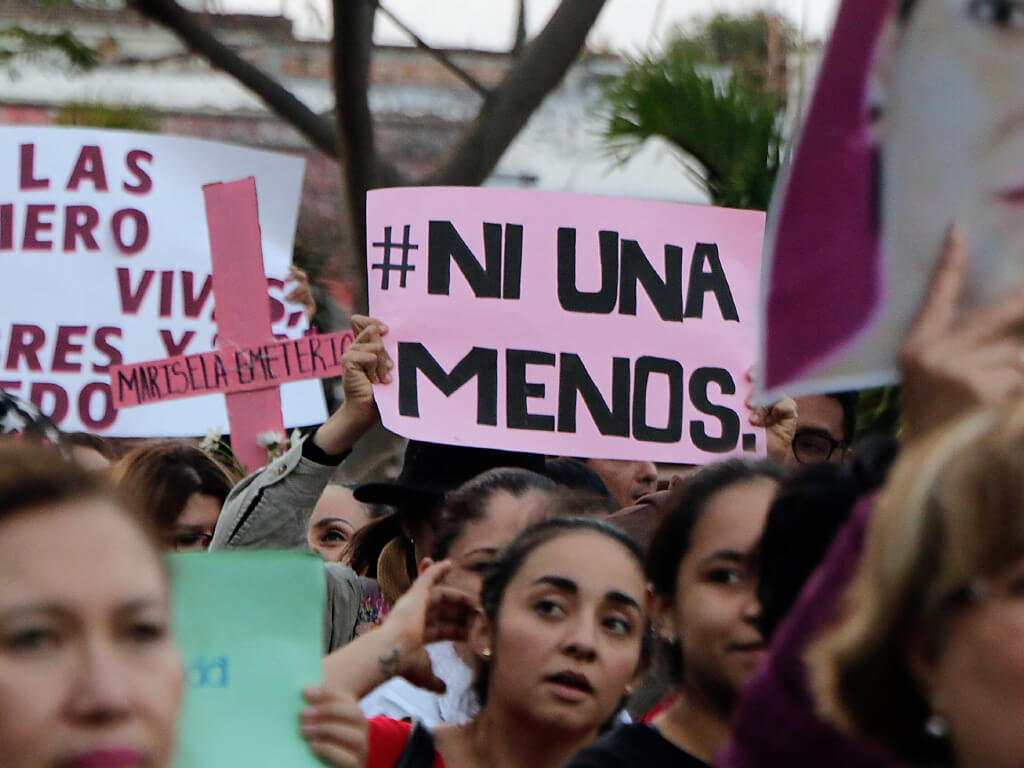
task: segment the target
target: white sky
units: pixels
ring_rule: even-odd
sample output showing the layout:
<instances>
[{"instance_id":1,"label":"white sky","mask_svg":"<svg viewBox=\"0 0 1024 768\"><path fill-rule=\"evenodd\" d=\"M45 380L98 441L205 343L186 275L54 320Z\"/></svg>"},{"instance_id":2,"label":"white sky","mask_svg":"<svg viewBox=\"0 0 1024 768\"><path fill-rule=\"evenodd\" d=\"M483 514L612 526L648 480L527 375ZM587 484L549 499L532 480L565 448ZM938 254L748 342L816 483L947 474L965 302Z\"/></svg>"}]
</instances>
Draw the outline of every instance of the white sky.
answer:
<instances>
[{"instance_id":1,"label":"white sky","mask_svg":"<svg viewBox=\"0 0 1024 768\"><path fill-rule=\"evenodd\" d=\"M652 48L676 25L684 24L695 16L709 15L718 11L739 12L769 8L788 15L798 27L804 26L808 39L825 38L839 0L609 0L588 40L593 45L631 54ZM512 39L517 3L513 0L381 0L384 5L430 44L441 47L470 47L499 50L507 49ZM297 32L304 36L323 37L328 29L329 0L192 0L183 4L196 5L204 2L209 7L226 11L284 14L297 20ZM532 34L540 29L558 4L558 0L527 0L528 33ZM384 43L406 43L407 38L378 14L375 39Z\"/></svg>"}]
</instances>

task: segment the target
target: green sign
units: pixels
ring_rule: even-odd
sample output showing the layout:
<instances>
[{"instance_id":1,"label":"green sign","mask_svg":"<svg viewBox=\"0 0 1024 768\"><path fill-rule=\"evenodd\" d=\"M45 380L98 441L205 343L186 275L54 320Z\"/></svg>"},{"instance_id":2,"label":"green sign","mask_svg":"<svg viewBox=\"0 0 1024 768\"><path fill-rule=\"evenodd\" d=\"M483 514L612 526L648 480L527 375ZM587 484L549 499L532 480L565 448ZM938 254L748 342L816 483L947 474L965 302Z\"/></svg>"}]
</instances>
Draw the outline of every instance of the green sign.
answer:
<instances>
[{"instance_id":1,"label":"green sign","mask_svg":"<svg viewBox=\"0 0 1024 768\"><path fill-rule=\"evenodd\" d=\"M322 678L322 627L325 598L324 566L318 557L296 552L230 551L173 554L170 558L173 587L173 621L185 668L186 691L174 768L223 768L227 766L309 768L323 766L308 749L299 731L299 712L305 705L301 692L304 687L319 684Z\"/></svg>"}]
</instances>

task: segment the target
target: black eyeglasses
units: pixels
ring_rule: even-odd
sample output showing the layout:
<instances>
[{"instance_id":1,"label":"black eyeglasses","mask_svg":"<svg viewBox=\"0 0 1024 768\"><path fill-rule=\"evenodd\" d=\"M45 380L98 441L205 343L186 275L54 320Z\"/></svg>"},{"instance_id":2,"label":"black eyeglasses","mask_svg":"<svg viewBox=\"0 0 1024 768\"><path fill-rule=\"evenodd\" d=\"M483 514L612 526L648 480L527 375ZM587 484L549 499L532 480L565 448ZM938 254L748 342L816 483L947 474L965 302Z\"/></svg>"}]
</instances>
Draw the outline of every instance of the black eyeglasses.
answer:
<instances>
[{"instance_id":1,"label":"black eyeglasses","mask_svg":"<svg viewBox=\"0 0 1024 768\"><path fill-rule=\"evenodd\" d=\"M845 450L845 445L843 441L837 440L825 433L813 431L797 432L793 439L792 447L795 458L801 464L826 463L837 449Z\"/></svg>"}]
</instances>

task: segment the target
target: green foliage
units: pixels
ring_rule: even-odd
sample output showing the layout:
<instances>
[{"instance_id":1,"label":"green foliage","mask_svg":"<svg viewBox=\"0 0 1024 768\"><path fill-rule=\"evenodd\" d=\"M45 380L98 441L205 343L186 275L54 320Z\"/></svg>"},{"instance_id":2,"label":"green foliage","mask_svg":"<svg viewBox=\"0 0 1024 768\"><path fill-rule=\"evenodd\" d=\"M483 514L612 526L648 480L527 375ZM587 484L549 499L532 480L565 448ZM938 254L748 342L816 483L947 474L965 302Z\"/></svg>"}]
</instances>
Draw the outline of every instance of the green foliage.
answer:
<instances>
[{"instance_id":1,"label":"green foliage","mask_svg":"<svg viewBox=\"0 0 1024 768\"><path fill-rule=\"evenodd\" d=\"M785 65L786 54L797 47L798 33L790 23L780 16L763 12L759 12L748 16L732 16L728 14L716 14L704 23L698 33L697 42L709 62L730 67L734 73L756 90L773 90L782 98L784 93L779 94L771 80L771 69L777 64Z\"/></svg>"},{"instance_id":2,"label":"green foliage","mask_svg":"<svg viewBox=\"0 0 1024 768\"><path fill-rule=\"evenodd\" d=\"M900 387L883 387L861 391L857 411L857 423L855 433L855 443L873 435L883 435L898 436L900 431Z\"/></svg>"},{"instance_id":3,"label":"green foliage","mask_svg":"<svg viewBox=\"0 0 1024 768\"><path fill-rule=\"evenodd\" d=\"M694 42L681 39L669 45L663 53L634 61L624 74L610 84L605 93L605 108L609 116L605 132L606 144L615 157L624 161L650 137L659 136L678 148L686 171L705 188L713 203L720 206L766 210L780 163L783 144L776 97L752 88L742 76L715 72L694 55ZM696 159L697 167L688 158Z\"/></svg>"},{"instance_id":4,"label":"green foliage","mask_svg":"<svg viewBox=\"0 0 1024 768\"><path fill-rule=\"evenodd\" d=\"M99 128L154 132L158 130L157 122L151 110L141 106L113 105L88 102L72 102L64 105L57 116L57 123L62 125L85 126Z\"/></svg>"},{"instance_id":5,"label":"green foliage","mask_svg":"<svg viewBox=\"0 0 1024 768\"><path fill-rule=\"evenodd\" d=\"M31 30L20 26L0 27L0 68L11 70L18 60L29 60L54 59L75 70L88 70L98 63L98 53L82 42L69 30L54 32L46 32Z\"/></svg>"},{"instance_id":6,"label":"green foliage","mask_svg":"<svg viewBox=\"0 0 1024 768\"><path fill-rule=\"evenodd\" d=\"M620 161L626 159L651 137L659 136L677 147L687 172L704 188L715 205L766 210L780 164L783 144L780 117L788 88L786 65L789 53L797 47L798 34L791 24L779 15L761 12L743 16L717 14L704 21L689 36L677 35L661 53L636 60L606 91L605 107L609 116L604 138L610 150Z\"/></svg>"}]
</instances>

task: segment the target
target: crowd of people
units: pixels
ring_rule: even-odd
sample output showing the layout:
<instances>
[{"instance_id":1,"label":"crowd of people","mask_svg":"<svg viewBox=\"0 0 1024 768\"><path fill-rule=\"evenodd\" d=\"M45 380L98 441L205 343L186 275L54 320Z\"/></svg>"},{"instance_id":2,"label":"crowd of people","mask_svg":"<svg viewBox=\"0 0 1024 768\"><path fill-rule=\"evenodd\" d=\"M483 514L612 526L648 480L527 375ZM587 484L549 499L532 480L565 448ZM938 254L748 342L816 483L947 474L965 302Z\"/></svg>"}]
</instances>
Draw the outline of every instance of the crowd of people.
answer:
<instances>
[{"instance_id":1,"label":"crowd of people","mask_svg":"<svg viewBox=\"0 0 1024 768\"><path fill-rule=\"evenodd\" d=\"M663 479L649 462L597 461L410 442L395 481L354 484L332 480L354 445L378 422L373 387L391 380L384 323L355 315L355 341L344 354L345 401L326 422L265 467L241 480L209 453L183 441L154 441L119 457L94 436L62 436L39 414L7 397L0 458L0 764L14 768L169 765L184 684L171 626L164 550L306 549L322 556L327 587L322 681L295 681L309 702L295 725L325 764L347 768L409 766L740 766L811 765L827 759L861 767L909 764L1005 768L1023 765L1024 655L1016 632L1024 627L1024 402L1024 368L1017 387L931 353L972 339L971 355L1002 346L1016 333L1008 301L953 319L965 268L963 248L953 237L903 349L907 393L932 392L930 401L910 403L902 440L881 439L852 445L856 399L845 394L783 399L749 417L767 430L768 459L728 459Z\"/></svg>"},{"instance_id":2,"label":"crowd of people","mask_svg":"<svg viewBox=\"0 0 1024 768\"><path fill-rule=\"evenodd\" d=\"M166 768L172 763L185 682L171 622L166 550L278 549L311 551L322 557L325 585L322 680L294 680L307 704L293 723L315 756L334 768L621 768L628 766L784 766L1018 768L1024 765L1024 495L1024 290L964 310L968 244L952 224L925 295L901 347L902 425L899 437L855 442L856 395L841 392L790 398L751 411L750 422L766 430L767 456L664 471L651 462L536 455L410 441L395 480L353 483L337 479L351 452L380 421L373 388L392 383L386 323L363 315L351 318L355 339L343 355L344 404L285 453L246 477L188 441L153 441L122 453L94 434L61 434L38 410L0 392L0 767L5 768ZM891 46L908 48L916 34L971 24L1012 36L1024 17L1020 2L902 1ZM992 55L1006 58L1010 37L1000 37ZM889 150L885 175L900 176Z\"/></svg>"}]
</instances>

